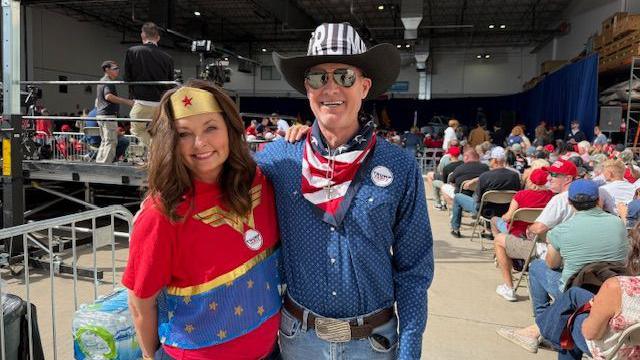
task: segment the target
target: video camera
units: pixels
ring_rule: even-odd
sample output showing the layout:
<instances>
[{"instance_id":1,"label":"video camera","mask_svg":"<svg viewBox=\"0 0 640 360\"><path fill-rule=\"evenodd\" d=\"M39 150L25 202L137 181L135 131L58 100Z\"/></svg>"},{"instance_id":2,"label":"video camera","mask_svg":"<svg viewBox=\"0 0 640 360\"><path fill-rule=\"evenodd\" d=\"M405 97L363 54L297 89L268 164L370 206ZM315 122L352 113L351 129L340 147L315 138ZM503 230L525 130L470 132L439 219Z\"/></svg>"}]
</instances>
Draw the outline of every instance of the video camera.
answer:
<instances>
[{"instance_id":1,"label":"video camera","mask_svg":"<svg viewBox=\"0 0 640 360\"><path fill-rule=\"evenodd\" d=\"M229 64L228 58L225 58L223 51L217 50L210 40L196 40L192 42L191 51L200 55L200 64L198 78L214 82L216 85L221 86L226 82L230 82L231 70Z\"/></svg>"},{"instance_id":2,"label":"video camera","mask_svg":"<svg viewBox=\"0 0 640 360\"><path fill-rule=\"evenodd\" d=\"M231 69L219 63L214 62L206 65L201 72L200 78L210 81L214 82L216 85L221 86L225 83L230 81Z\"/></svg>"}]
</instances>

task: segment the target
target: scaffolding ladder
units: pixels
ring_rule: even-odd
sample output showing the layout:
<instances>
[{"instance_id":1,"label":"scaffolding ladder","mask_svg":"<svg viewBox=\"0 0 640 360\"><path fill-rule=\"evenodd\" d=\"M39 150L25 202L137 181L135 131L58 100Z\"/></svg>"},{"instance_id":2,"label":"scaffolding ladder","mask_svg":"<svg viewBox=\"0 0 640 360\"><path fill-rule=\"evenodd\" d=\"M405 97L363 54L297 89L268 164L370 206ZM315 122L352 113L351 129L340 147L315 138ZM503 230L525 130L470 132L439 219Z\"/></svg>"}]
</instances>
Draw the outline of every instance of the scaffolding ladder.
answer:
<instances>
[{"instance_id":1,"label":"scaffolding ladder","mask_svg":"<svg viewBox=\"0 0 640 360\"><path fill-rule=\"evenodd\" d=\"M632 130L634 135L632 146L635 148L637 146L640 134L640 101L632 101L632 92L634 88L634 81L640 81L640 57L634 57L631 59L628 92L627 97L626 115L625 119L626 123L625 140L625 145L629 146L629 136Z\"/></svg>"}]
</instances>

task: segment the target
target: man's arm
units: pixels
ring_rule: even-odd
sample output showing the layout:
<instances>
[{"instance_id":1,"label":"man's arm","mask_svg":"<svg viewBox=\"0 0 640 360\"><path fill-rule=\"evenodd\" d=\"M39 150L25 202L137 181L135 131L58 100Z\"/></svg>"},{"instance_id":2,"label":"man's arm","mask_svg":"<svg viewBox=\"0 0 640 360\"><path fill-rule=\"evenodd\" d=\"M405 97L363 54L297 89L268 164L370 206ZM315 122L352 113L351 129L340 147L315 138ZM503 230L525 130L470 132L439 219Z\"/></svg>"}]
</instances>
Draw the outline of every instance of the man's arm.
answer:
<instances>
[{"instance_id":1,"label":"man's arm","mask_svg":"<svg viewBox=\"0 0 640 360\"><path fill-rule=\"evenodd\" d=\"M547 253L545 259L547 266L551 269L558 269L561 267L562 263L562 258L560 254L553 245L549 244L547 246Z\"/></svg>"},{"instance_id":2,"label":"man's arm","mask_svg":"<svg viewBox=\"0 0 640 360\"><path fill-rule=\"evenodd\" d=\"M112 103L125 105L129 106L133 106L134 102L133 100L127 99L109 93L105 95L105 100Z\"/></svg>"},{"instance_id":3,"label":"man's arm","mask_svg":"<svg viewBox=\"0 0 640 360\"><path fill-rule=\"evenodd\" d=\"M541 222L536 221L531 225L527 228L527 238L532 239L537 235L538 236L546 234L548 232L549 228L548 226Z\"/></svg>"},{"instance_id":4,"label":"man's arm","mask_svg":"<svg viewBox=\"0 0 640 360\"><path fill-rule=\"evenodd\" d=\"M115 90L115 85L106 85L100 90L104 95L104 99L109 102L115 104L120 104L124 105L133 106L134 102L133 100L126 99L115 95L116 91Z\"/></svg>"},{"instance_id":5,"label":"man's arm","mask_svg":"<svg viewBox=\"0 0 640 360\"><path fill-rule=\"evenodd\" d=\"M425 329L427 317L427 291L432 281L434 272L433 241L427 210L423 182L415 161L412 171L400 203L394 228L395 237L393 246L394 282L399 323L399 341L398 360L419 359L421 354L422 338Z\"/></svg>"}]
</instances>

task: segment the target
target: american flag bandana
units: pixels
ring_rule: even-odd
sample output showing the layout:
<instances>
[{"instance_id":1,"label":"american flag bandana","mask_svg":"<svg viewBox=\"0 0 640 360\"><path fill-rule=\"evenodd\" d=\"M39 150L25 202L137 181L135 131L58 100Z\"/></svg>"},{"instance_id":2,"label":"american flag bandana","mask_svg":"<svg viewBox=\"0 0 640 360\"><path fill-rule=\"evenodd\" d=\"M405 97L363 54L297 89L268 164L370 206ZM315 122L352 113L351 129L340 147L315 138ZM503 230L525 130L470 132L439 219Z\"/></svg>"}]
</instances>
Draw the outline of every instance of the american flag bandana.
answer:
<instances>
[{"instance_id":1,"label":"american flag bandana","mask_svg":"<svg viewBox=\"0 0 640 360\"><path fill-rule=\"evenodd\" d=\"M302 170L302 193L305 199L314 204L318 214L323 221L334 226L339 226L344 218L351 202L361 184L360 170L369 157L376 143L375 128L373 120L362 121L358 134L346 144L340 146L332 151L325 143L316 120L313 125L311 130L307 135L303 151Z\"/></svg>"}]
</instances>

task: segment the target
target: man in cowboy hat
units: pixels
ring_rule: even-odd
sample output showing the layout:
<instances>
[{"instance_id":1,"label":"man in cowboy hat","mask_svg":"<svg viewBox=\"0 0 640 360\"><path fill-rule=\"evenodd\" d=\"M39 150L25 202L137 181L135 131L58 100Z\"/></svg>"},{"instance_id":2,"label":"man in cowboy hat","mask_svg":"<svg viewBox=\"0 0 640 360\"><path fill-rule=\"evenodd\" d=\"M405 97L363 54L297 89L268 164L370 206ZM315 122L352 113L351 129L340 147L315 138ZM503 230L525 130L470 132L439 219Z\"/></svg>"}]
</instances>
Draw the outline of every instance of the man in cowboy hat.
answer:
<instances>
[{"instance_id":1,"label":"man in cowboy hat","mask_svg":"<svg viewBox=\"0 0 640 360\"><path fill-rule=\"evenodd\" d=\"M395 80L399 72L400 55L392 44L381 44L368 49L350 24L321 24L313 33L306 56L286 57L273 53L275 65L293 88L306 95L316 118L304 141L293 144L283 141L276 141L257 154L258 164L274 185L283 253L283 272L287 290L280 330L280 345L283 359L419 359L427 315L427 291L433 276L432 236L427 211L422 177L415 160L406 152L376 137L372 118L360 112L363 99L374 98L384 92Z\"/></svg>"}]
</instances>

